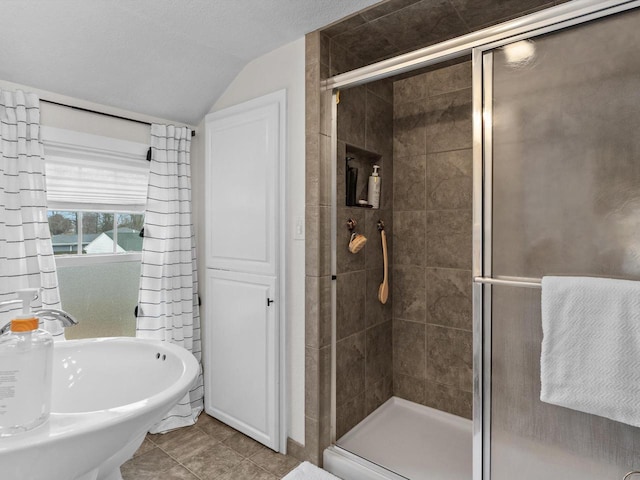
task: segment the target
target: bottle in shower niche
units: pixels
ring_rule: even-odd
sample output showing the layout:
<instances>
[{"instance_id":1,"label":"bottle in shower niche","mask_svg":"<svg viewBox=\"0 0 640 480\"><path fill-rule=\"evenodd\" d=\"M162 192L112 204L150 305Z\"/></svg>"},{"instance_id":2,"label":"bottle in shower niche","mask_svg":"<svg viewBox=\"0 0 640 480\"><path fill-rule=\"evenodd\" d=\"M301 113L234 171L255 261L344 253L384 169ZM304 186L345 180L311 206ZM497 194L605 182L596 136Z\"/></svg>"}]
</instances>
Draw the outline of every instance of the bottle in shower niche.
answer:
<instances>
[{"instance_id":1,"label":"bottle in shower niche","mask_svg":"<svg viewBox=\"0 0 640 480\"><path fill-rule=\"evenodd\" d=\"M38 329L38 319L28 315L22 315L11 321L11 330L0 337L0 437L13 435L30 430L42 424L49 418L51 398L53 349L53 339L48 332Z\"/></svg>"},{"instance_id":2,"label":"bottle in shower niche","mask_svg":"<svg viewBox=\"0 0 640 480\"><path fill-rule=\"evenodd\" d=\"M378 171L380 167L377 165L373 165L373 174L369 177L368 188L368 204L374 208L378 210L380 202L381 180Z\"/></svg>"}]
</instances>

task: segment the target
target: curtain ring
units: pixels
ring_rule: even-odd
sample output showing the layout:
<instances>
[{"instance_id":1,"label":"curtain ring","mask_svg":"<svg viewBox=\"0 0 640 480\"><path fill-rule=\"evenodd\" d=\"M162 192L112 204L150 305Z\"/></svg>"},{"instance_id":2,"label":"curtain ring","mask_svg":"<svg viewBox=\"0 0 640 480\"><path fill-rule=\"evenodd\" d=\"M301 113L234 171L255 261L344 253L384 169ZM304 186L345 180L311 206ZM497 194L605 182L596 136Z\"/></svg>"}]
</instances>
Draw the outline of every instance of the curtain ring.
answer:
<instances>
[{"instance_id":1,"label":"curtain ring","mask_svg":"<svg viewBox=\"0 0 640 480\"><path fill-rule=\"evenodd\" d=\"M630 471L632 472L628 472L623 478L623 480L629 480L627 479L633 475L640 475L640 471Z\"/></svg>"}]
</instances>

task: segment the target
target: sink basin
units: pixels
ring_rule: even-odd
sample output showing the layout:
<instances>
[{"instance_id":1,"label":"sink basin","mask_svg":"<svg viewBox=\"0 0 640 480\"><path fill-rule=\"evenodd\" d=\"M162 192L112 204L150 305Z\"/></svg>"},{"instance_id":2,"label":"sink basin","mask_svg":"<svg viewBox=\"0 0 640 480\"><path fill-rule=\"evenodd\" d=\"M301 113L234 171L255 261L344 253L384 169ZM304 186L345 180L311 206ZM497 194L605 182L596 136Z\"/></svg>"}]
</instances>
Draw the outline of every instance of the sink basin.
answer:
<instances>
[{"instance_id":1,"label":"sink basin","mask_svg":"<svg viewBox=\"0 0 640 480\"><path fill-rule=\"evenodd\" d=\"M101 338L58 342L54 344L52 404L50 420L34 430L10 437L0 438L0 471L2 480L121 480L119 466L130 458L142 442L149 428L163 417L191 388L199 372L199 364L190 352L178 346L163 342L131 338Z\"/></svg>"}]
</instances>

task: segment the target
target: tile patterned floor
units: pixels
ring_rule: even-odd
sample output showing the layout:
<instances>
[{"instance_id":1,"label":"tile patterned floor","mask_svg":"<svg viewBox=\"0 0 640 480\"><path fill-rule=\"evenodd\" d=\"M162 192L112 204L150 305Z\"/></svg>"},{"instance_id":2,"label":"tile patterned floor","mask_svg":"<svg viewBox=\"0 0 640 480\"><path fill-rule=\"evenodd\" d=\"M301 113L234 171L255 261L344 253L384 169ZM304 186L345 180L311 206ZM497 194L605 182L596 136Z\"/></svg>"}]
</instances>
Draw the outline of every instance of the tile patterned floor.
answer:
<instances>
[{"instance_id":1,"label":"tile patterned floor","mask_svg":"<svg viewBox=\"0 0 640 480\"><path fill-rule=\"evenodd\" d=\"M134 457L121 467L123 480L279 480L299 464L298 460L292 457L276 453L230 427L203 413L194 426L179 429L164 435L148 435Z\"/></svg>"}]
</instances>

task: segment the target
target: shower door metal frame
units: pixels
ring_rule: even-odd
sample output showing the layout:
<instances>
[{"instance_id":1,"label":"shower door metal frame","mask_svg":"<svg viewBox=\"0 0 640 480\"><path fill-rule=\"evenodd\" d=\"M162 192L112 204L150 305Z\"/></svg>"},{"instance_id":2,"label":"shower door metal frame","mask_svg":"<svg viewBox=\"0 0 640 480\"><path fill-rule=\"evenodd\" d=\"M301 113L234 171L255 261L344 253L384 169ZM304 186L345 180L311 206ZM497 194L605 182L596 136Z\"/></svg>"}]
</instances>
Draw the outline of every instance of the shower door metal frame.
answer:
<instances>
[{"instance_id":1,"label":"shower door metal frame","mask_svg":"<svg viewBox=\"0 0 640 480\"><path fill-rule=\"evenodd\" d=\"M492 270L492 253L493 150L492 125L493 85L493 51L506 45L540 36L640 7L640 0L632 1L606 2L587 11L575 12L575 16L555 20L549 19L546 25L539 25L526 31L505 32L504 38L473 48L472 55L473 89L473 248L472 266L473 286L473 462L473 480L491 480L491 405L492 285L506 285L523 288L540 288L540 279L518 277L494 276Z\"/></svg>"},{"instance_id":2,"label":"shower door metal frame","mask_svg":"<svg viewBox=\"0 0 640 480\"><path fill-rule=\"evenodd\" d=\"M537 279L492 276L491 234L492 170L491 119L484 106L492 104L492 92L489 86L493 59L491 51L507 44L574 26L593 20L640 7L640 0L575 0L475 32L347 72L321 81L321 91L332 93L331 122L331 179L332 183L331 208L331 260L332 288L331 363L330 450L348 461L357 461L356 456L336 445L336 267L337 197L336 192L337 140L337 100L339 91L472 54L473 128L473 252L472 256L473 302L473 480L490 480L491 476L491 400L491 285L504 284L525 287L540 287Z\"/></svg>"}]
</instances>

